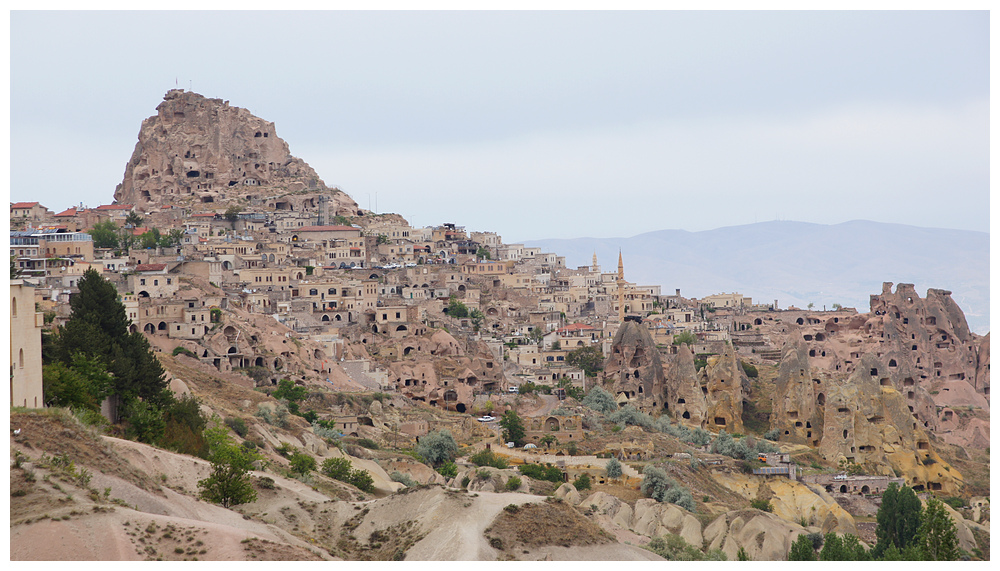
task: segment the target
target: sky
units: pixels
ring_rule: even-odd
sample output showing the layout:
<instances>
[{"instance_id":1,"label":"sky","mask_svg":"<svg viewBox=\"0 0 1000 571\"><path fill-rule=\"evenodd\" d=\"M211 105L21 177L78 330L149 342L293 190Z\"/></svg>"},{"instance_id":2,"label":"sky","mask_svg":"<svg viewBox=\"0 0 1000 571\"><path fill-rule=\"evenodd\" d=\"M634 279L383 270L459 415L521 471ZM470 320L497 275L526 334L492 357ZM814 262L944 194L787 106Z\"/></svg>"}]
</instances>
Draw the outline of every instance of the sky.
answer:
<instances>
[{"instance_id":1,"label":"sky","mask_svg":"<svg viewBox=\"0 0 1000 571\"><path fill-rule=\"evenodd\" d=\"M226 100L276 124L276 133L330 185L343 189L365 209L400 213L417 227L452 222L472 230L497 231L507 243L544 238L625 237L662 229L704 230L778 219L833 224L857 219L989 232L989 13L984 11L644 12L114 12L10 12L10 200L36 200L56 211L82 202L88 206L110 203L134 148L142 119L151 116L167 91L179 87Z\"/></svg>"}]
</instances>

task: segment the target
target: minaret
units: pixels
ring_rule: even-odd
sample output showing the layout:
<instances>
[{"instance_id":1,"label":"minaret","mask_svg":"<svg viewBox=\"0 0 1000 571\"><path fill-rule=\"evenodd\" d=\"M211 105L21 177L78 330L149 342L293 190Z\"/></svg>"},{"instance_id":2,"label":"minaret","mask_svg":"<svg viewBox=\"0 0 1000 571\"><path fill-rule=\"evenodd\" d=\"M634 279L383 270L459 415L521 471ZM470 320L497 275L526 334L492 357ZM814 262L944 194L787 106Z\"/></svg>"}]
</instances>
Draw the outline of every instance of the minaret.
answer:
<instances>
[{"instance_id":1,"label":"minaret","mask_svg":"<svg viewBox=\"0 0 1000 571\"><path fill-rule=\"evenodd\" d=\"M618 271L618 276L616 281L618 290L618 296L619 306L618 315L620 324L624 322L625 312L625 304L624 285L625 283L622 254L620 250L619 254Z\"/></svg>"},{"instance_id":2,"label":"minaret","mask_svg":"<svg viewBox=\"0 0 1000 571\"><path fill-rule=\"evenodd\" d=\"M592 272L599 273L600 273L600 269L598 263L598 262L596 251L593 254L592 268Z\"/></svg>"}]
</instances>

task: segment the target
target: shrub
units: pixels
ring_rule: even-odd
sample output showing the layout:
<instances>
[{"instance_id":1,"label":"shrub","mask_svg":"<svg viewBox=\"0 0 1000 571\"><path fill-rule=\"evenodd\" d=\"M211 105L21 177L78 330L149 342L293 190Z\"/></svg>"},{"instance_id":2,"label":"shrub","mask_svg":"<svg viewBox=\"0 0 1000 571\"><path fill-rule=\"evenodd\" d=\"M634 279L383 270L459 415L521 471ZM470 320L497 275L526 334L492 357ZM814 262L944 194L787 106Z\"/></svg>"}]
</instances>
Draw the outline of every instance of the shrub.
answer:
<instances>
[{"instance_id":1,"label":"shrub","mask_svg":"<svg viewBox=\"0 0 1000 571\"><path fill-rule=\"evenodd\" d=\"M966 505L965 501L959 497L948 497L942 499L943 503L944 503L957 510L957 509L965 507Z\"/></svg>"},{"instance_id":2,"label":"shrub","mask_svg":"<svg viewBox=\"0 0 1000 571\"><path fill-rule=\"evenodd\" d=\"M745 373L748 378L758 378L758 371L754 365L750 363L743 361L739 361Z\"/></svg>"},{"instance_id":3,"label":"shrub","mask_svg":"<svg viewBox=\"0 0 1000 571\"><path fill-rule=\"evenodd\" d=\"M622 471L621 464L616 458L611 458L606 465L606 474L608 478L618 478L622 476Z\"/></svg>"},{"instance_id":4,"label":"shrub","mask_svg":"<svg viewBox=\"0 0 1000 571\"><path fill-rule=\"evenodd\" d=\"M357 444L365 448L376 450L380 449L379 444L373 440L368 438L362 438L357 440Z\"/></svg>"},{"instance_id":5,"label":"shrub","mask_svg":"<svg viewBox=\"0 0 1000 571\"><path fill-rule=\"evenodd\" d=\"M693 512L695 508L695 502L690 492L668 476L664 470L653 466L647 466L643 471L644 477L640 488L643 494L663 503L672 503Z\"/></svg>"},{"instance_id":6,"label":"shrub","mask_svg":"<svg viewBox=\"0 0 1000 571\"><path fill-rule=\"evenodd\" d=\"M458 448L457 444L449 431L443 429L438 431L429 433L421 438L416 450L417 454L422 457L424 461L433 465L437 465L454 460L458 453Z\"/></svg>"},{"instance_id":7,"label":"shrub","mask_svg":"<svg viewBox=\"0 0 1000 571\"><path fill-rule=\"evenodd\" d=\"M413 487L419 484L414 480L407 474L397 471L393 471L390 475L390 479L393 481L398 482L403 484L407 487Z\"/></svg>"},{"instance_id":8,"label":"shrub","mask_svg":"<svg viewBox=\"0 0 1000 571\"><path fill-rule=\"evenodd\" d=\"M361 469L351 470L348 481L347 482L364 491L370 493L374 491L374 481L371 475L365 470Z\"/></svg>"},{"instance_id":9,"label":"shrub","mask_svg":"<svg viewBox=\"0 0 1000 571\"><path fill-rule=\"evenodd\" d=\"M234 417L229 417L225 419L225 424L236 434L242 438L245 438L248 432L248 428L246 422L242 418Z\"/></svg>"},{"instance_id":10,"label":"shrub","mask_svg":"<svg viewBox=\"0 0 1000 571\"><path fill-rule=\"evenodd\" d=\"M342 433L329 425L325 426L321 420L318 420L312 423L313 433L322 438L338 439L342 437Z\"/></svg>"},{"instance_id":11,"label":"shrub","mask_svg":"<svg viewBox=\"0 0 1000 571\"><path fill-rule=\"evenodd\" d=\"M522 475L538 480L557 482L563 482L563 472L558 468L548 463L544 466L537 464L525 464L518 467L518 469Z\"/></svg>"},{"instance_id":12,"label":"shrub","mask_svg":"<svg viewBox=\"0 0 1000 571\"><path fill-rule=\"evenodd\" d=\"M650 429L654 428L655 423L651 416L638 410L631 405L627 405L606 417L608 421L616 423L621 426L628 425L632 425Z\"/></svg>"},{"instance_id":13,"label":"shrub","mask_svg":"<svg viewBox=\"0 0 1000 571\"><path fill-rule=\"evenodd\" d=\"M512 513L517 513L519 510L519 506L515 504L509 504L503 508L505 512Z\"/></svg>"},{"instance_id":14,"label":"shrub","mask_svg":"<svg viewBox=\"0 0 1000 571\"><path fill-rule=\"evenodd\" d=\"M444 476L448 478L453 478L457 476L458 470L457 465L453 462L446 462L437 468L437 472Z\"/></svg>"},{"instance_id":15,"label":"shrub","mask_svg":"<svg viewBox=\"0 0 1000 571\"><path fill-rule=\"evenodd\" d=\"M466 488L469 484L471 480L468 476L464 476L461 482L461 486L462 488Z\"/></svg>"},{"instance_id":16,"label":"shrub","mask_svg":"<svg viewBox=\"0 0 1000 571\"><path fill-rule=\"evenodd\" d=\"M469 457L469 461L478 466L489 466L500 469L506 469L508 466L506 459L493 453L491 450L485 449Z\"/></svg>"},{"instance_id":17,"label":"shrub","mask_svg":"<svg viewBox=\"0 0 1000 571\"><path fill-rule=\"evenodd\" d=\"M773 511L773 507L770 501L762 499L756 499L752 500L750 505L753 509L757 509L762 511L769 512L769 513Z\"/></svg>"},{"instance_id":18,"label":"shrub","mask_svg":"<svg viewBox=\"0 0 1000 571\"><path fill-rule=\"evenodd\" d=\"M515 491L519 489L522 483L522 481L519 477L515 476L511 476L506 482L505 487L508 491Z\"/></svg>"},{"instance_id":19,"label":"shrub","mask_svg":"<svg viewBox=\"0 0 1000 571\"><path fill-rule=\"evenodd\" d=\"M581 404L592 409L605 414L609 414L618 410L618 406L613 397L609 392L598 386L594 386L583 399Z\"/></svg>"},{"instance_id":20,"label":"shrub","mask_svg":"<svg viewBox=\"0 0 1000 571\"><path fill-rule=\"evenodd\" d=\"M587 473L583 473L578 477L574 480L573 485L578 491L587 490L591 489L591 478Z\"/></svg>"},{"instance_id":21,"label":"shrub","mask_svg":"<svg viewBox=\"0 0 1000 571\"><path fill-rule=\"evenodd\" d=\"M315 458L307 454L297 451L292 454L290 461L291 470L298 473L303 476L316 469L316 462Z\"/></svg>"},{"instance_id":22,"label":"shrub","mask_svg":"<svg viewBox=\"0 0 1000 571\"><path fill-rule=\"evenodd\" d=\"M197 355L193 352L183 347L179 346L172 351L172 355L175 356L182 354L192 358L197 358Z\"/></svg>"},{"instance_id":23,"label":"shrub","mask_svg":"<svg viewBox=\"0 0 1000 571\"><path fill-rule=\"evenodd\" d=\"M261 402L255 415L268 424L281 428L285 428L287 424L288 408L284 405L280 403L275 406L273 412Z\"/></svg>"},{"instance_id":24,"label":"shrub","mask_svg":"<svg viewBox=\"0 0 1000 571\"><path fill-rule=\"evenodd\" d=\"M257 484L259 488L266 489L275 489L275 482L272 478L265 476L257 478Z\"/></svg>"},{"instance_id":25,"label":"shrub","mask_svg":"<svg viewBox=\"0 0 1000 571\"><path fill-rule=\"evenodd\" d=\"M780 429L774 428L764 433L763 437L768 440L775 441L779 440L780 434Z\"/></svg>"}]
</instances>

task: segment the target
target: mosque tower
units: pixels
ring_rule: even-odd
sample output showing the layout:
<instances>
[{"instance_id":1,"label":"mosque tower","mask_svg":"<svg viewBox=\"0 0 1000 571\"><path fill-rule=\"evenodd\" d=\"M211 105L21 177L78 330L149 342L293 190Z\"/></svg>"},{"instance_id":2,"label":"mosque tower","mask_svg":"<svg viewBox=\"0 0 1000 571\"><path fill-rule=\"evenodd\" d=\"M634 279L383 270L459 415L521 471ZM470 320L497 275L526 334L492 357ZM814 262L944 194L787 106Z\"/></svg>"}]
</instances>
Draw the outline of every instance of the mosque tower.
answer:
<instances>
[{"instance_id":1,"label":"mosque tower","mask_svg":"<svg viewBox=\"0 0 1000 571\"><path fill-rule=\"evenodd\" d=\"M618 316L620 324L624 322L625 312L625 290L624 286L625 284L623 262L621 250L619 253L618 274L616 282L618 291Z\"/></svg>"}]
</instances>

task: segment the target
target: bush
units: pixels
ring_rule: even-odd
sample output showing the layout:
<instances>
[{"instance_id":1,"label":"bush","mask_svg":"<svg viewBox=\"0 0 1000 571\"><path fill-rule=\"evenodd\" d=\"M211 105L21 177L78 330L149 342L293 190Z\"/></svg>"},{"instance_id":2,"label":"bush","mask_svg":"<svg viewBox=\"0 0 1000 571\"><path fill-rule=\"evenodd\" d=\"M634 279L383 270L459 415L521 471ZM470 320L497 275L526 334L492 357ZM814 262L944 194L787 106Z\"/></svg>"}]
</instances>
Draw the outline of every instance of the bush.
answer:
<instances>
[{"instance_id":1,"label":"bush","mask_svg":"<svg viewBox=\"0 0 1000 571\"><path fill-rule=\"evenodd\" d=\"M764 433L763 438L773 441L778 441L780 434L780 429L774 428Z\"/></svg>"},{"instance_id":2,"label":"bush","mask_svg":"<svg viewBox=\"0 0 1000 571\"><path fill-rule=\"evenodd\" d=\"M446 462L436 469L438 473L448 478L453 478L457 476L458 470L457 465L453 462Z\"/></svg>"},{"instance_id":3,"label":"bush","mask_svg":"<svg viewBox=\"0 0 1000 571\"><path fill-rule=\"evenodd\" d=\"M643 494L663 503L672 503L693 512L695 508L695 502L690 492L668 476L664 470L653 466L647 466L643 471L644 477L640 488Z\"/></svg>"},{"instance_id":4,"label":"bush","mask_svg":"<svg viewBox=\"0 0 1000 571\"><path fill-rule=\"evenodd\" d=\"M349 460L345 458L329 458L324 461L322 465L321 472L325 475L334 479L342 481L348 481L352 467Z\"/></svg>"},{"instance_id":5,"label":"bush","mask_svg":"<svg viewBox=\"0 0 1000 571\"><path fill-rule=\"evenodd\" d=\"M316 460L310 455L297 451L292 454L290 461L291 470L304 476L310 472L316 469Z\"/></svg>"},{"instance_id":6,"label":"bush","mask_svg":"<svg viewBox=\"0 0 1000 571\"><path fill-rule=\"evenodd\" d=\"M275 489L275 482L272 478L265 476L257 478L257 484L259 488L266 489Z\"/></svg>"},{"instance_id":7,"label":"bush","mask_svg":"<svg viewBox=\"0 0 1000 571\"><path fill-rule=\"evenodd\" d=\"M183 347L179 346L172 350L172 356L176 356L180 354L183 354L189 357L197 359L197 354Z\"/></svg>"},{"instance_id":8,"label":"bush","mask_svg":"<svg viewBox=\"0 0 1000 571\"><path fill-rule=\"evenodd\" d=\"M755 366L750 363L741 360L740 363L745 373L748 378L758 378L758 371Z\"/></svg>"},{"instance_id":9,"label":"bush","mask_svg":"<svg viewBox=\"0 0 1000 571\"><path fill-rule=\"evenodd\" d=\"M773 507L770 501L762 499L753 499L750 504L753 509L757 509L762 511L769 512L769 513L773 511Z\"/></svg>"},{"instance_id":10,"label":"bush","mask_svg":"<svg viewBox=\"0 0 1000 571\"><path fill-rule=\"evenodd\" d=\"M608 478L617 478L621 477L623 472L621 467L621 463L615 458L611 458L606 465L606 474Z\"/></svg>"},{"instance_id":11,"label":"bush","mask_svg":"<svg viewBox=\"0 0 1000 571\"><path fill-rule=\"evenodd\" d=\"M506 469L508 466L506 459L495 454L490 450L485 449L469 457L469 461L478 466L489 466L500 469Z\"/></svg>"},{"instance_id":12,"label":"bush","mask_svg":"<svg viewBox=\"0 0 1000 571\"><path fill-rule=\"evenodd\" d=\"M519 477L515 476L511 476L507 481L505 485L506 490L511 491L515 491L519 489L522 483L522 481Z\"/></svg>"},{"instance_id":13,"label":"bush","mask_svg":"<svg viewBox=\"0 0 1000 571\"><path fill-rule=\"evenodd\" d=\"M458 448L457 444L449 431L443 429L438 431L429 433L421 438L416 450L417 454L432 465L438 465L443 463L450 462L458 455Z\"/></svg>"},{"instance_id":14,"label":"bush","mask_svg":"<svg viewBox=\"0 0 1000 571\"><path fill-rule=\"evenodd\" d=\"M650 429L654 428L655 423L651 416L638 410L631 405L627 405L606 417L608 421L616 423L621 426L632 425Z\"/></svg>"},{"instance_id":15,"label":"bush","mask_svg":"<svg viewBox=\"0 0 1000 571\"><path fill-rule=\"evenodd\" d=\"M471 480L468 476L464 476L461 482L461 486L462 488L466 488L469 484Z\"/></svg>"},{"instance_id":16,"label":"bush","mask_svg":"<svg viewBox=\"0 0 1000 571\"><path fill-rule=\"evenodd\" d=\"M368 449L376 450L380 449L379 444L373 440L368 438L362 438L358 440L357 439L356 443L361 446Z\"/></svg>"},{"instance_id":17,"label":"bush","mask_svg":"<svg viewBox=\"0 0 1000 571\"><path fill-rule=\"evenodd\" d=\"M583 473L573 481L573 485L578 491L587 490L591 489L591 478L587 473Z\"/></svg>"},{"instance_id":18,"label":"bush","mask_svg":"<svg viewBox=\"0 0 1000 571\"><path fill-rule=\"evenodd\" d=\"M337 439L341 438L343 436L341 432L329 426L330 425L324 426L323 421L319 420L312 423L312 427L314 434L322 438Z\"/></svg>"},{"instance_id":19,"label":"bush","mask_svg":"<svg viewBox=\"0 0 1000 571\"><path fill-rule=\"evenodd\" d=\"M962 508L966 506L966 502L962 498L958 497L949 497L941 499L941 501L956 510Z\"/></svg>"},{"instance_id":20,"label":"bush","mask_svg":"<svg viewBox=\"0 0 1000 571\"><path fill-rule=\"evenodd\" d=\"M581 402L584 406L605 414L609 414L618 410L618 406L613 397L609 392L599 386L595 386L588 392Z\"/></svg>"},{"instance_id":21,"label":"bush","mask_svg":"<svg viewBox=\"0 0 1000 571\"><path fill-rule=\"evenodd\" d=\"M507 512L513 514L518 512L519 510L519 506L515 504L509 504L502 509Z\"/></svg>"},{"instance_id":22,"label":"bush","mask_svg":"<svg viewBox=\"0 0 1000 571\"><path fill-rule=\"evenodd\" d=\"M242 438L245 438L248 432L248 427L246 423L242 418L234 417L227 417L225 421L226 426L230 428L233 432Z\"/></svg>"},{"instance_id":23,"label":"bush","mask_svg":"<svg viewBox=\"0 0 1000 571\"><path fill-rule=\"evenodd\" d=\"M347 483L353 485L361 490L369 493L374 492L374 481L371 475L365 470L361 469L351 470Z\"/></svg>"},{"instance_id":24,"label":"bush","mask_svg":"<svg viewBox=\"0 0 1000 571\"><path fill-rule=\"evenodd\" d=\"M525 464L517 467L521 474L534 479L555 482L563 482L563 472L558 468L548 463L544 466L537 464Z\"/></svg>"},{"instance_id":25,"label":"bush","mask_svg":"<svg viewBox=\"0 0 1000 571\"><path fill-rule=\"evenodd\" d=\"M283 429L287 426L288 408L282 404L277 404L272 412L269 408L264 406L264 403L259 403L257 412L254 414L266 423Z\"/></svg>"},{"instance_id":26,"label":"bush","mask_svg":"<svg viewBox=\"0 0 1000 571\"><path fill-rule=\"evenodd\" d=\"M681 536L674 534L668 534L662 537L654 538L644 547L669 561L725 561L727 558L721 550L712 550L706 553L687 543Z\"/></svg>"},{"instance_id":27,"label":"bush","mask_svg":"<svg viewBox=\"0 0 1000 571\"><path fill-rule=\"evenodd\" d=\"M419 484L414 480L407 474L397 471L393 471L390 475L390 479L396 482L403 483L407 488L416 486Z\"/></svg>"}]
</instances>

